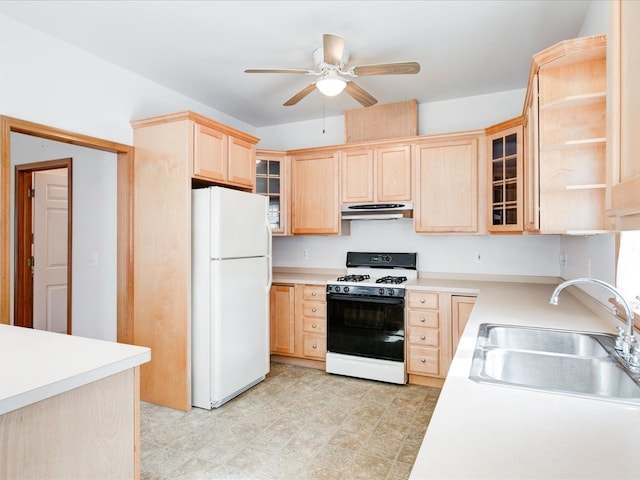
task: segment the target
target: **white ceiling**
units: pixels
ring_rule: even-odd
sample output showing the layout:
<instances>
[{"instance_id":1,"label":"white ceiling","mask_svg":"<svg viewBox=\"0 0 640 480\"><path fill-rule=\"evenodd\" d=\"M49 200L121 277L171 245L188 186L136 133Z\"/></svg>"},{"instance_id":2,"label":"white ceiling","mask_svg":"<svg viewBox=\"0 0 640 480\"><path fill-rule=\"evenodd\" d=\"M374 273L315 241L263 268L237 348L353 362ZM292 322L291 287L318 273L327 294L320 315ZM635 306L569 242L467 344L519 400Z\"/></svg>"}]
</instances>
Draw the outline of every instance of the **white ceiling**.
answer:
<instances>
[{"instance_id":1,"label":"white ceiling","mask_svg":"<svg viewBox=\"0 0 640 480\"><path fill-rule=\"evenodd\" d=\"M246 68L292 68L313 69L312 51L321 45L323 32L342 35L351 56L348 66L368 64L416 61L422 66L419 74L358 78L355 82L377 98L380 104L416 99L422 103L522 88L526 87L531 55L562 40L578 36L590 4L589 0L547 0L449 1L76 1L0 1L0 13L23 22L256 127L287 123L342 114L345 109L360 108L360 104L344 93L335 98L323 97L317 89L295 106L285 107L281 104L317 77L280 74L244 74Z\"/></svg>"}]
</instances>

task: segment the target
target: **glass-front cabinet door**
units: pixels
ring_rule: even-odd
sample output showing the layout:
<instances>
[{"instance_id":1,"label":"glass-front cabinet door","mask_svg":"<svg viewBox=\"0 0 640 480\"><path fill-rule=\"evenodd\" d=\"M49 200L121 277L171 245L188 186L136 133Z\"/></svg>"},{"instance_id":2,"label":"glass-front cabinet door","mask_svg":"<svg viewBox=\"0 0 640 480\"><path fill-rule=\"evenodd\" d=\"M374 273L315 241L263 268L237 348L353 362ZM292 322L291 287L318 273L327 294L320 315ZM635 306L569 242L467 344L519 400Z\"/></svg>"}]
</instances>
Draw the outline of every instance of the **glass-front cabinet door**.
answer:
<instances>
[{"instance_id":1,"label":"glass-front cabinet door","mask_svg":"<svg viewBox=\"0 0 640 480\"><path fill-rule=\"evenodd\" d=\"M288 168L286 155L282 152L257 150L256 155L256 193L269 197L269 204L268 211L269 221L273 234L284 235L288 235L288 201L287 174Z\"/></svg>"},{"instance_id":2,"label":"glass-front cabinet door","mask_svg":"<svg viewBox=\"0 0 640 480\"><path fill-rule=\"evenodd\" d=\"M490 178L489 219L488 231L493 232L521 232L523 228L523 186L522 141L523 133L522 118L520 117L487 129L487 140Z\"/></svg>"}]
</instances>

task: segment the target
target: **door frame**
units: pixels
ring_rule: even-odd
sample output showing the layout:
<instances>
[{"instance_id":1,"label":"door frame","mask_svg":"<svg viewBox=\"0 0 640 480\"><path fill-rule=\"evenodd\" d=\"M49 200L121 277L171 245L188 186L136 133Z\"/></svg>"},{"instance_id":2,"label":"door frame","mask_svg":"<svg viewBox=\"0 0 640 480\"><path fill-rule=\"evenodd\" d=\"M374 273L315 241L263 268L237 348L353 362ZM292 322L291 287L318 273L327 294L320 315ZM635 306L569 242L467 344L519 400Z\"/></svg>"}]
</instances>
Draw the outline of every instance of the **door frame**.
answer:
<instances>
[{"instance_id":1,"label":"door frame","mask_svg":"<svg viewBox=\"0 0 640 480\"><path fill-rule=\"evenodd\" d=\"M67 169L68 194L67 201L68 220L67 225L67 333L72 334L71 312L72 272L72 204L73 191L72 174L72 158L67 158L17 165L15 167L15 188L14 243L15 247L14 262L14 325L33 328L33 276L28 266L28 259L31 255L31 247L33 243L32 204L28 196L28 190L33 188L32 177L35 172L44 172L62 167Z\"/></svg>"},{"instance_id":2,"label":"door frame","mask_svg":"<svg viewBox=\"0 0 640 480\"><path fill-rule=\"evenodd\" d=\"M131 146L68 131L6 116L0 116L0 183L1 187L0 202L1 206L0 211L0 323L8 324L10 320L10 228L11 206L10 202L11 164L11 133L14 132L64 143L115 153L117 158L117 342L133 343L133 227L133 147Z\"/></svg>"}]
</instances>

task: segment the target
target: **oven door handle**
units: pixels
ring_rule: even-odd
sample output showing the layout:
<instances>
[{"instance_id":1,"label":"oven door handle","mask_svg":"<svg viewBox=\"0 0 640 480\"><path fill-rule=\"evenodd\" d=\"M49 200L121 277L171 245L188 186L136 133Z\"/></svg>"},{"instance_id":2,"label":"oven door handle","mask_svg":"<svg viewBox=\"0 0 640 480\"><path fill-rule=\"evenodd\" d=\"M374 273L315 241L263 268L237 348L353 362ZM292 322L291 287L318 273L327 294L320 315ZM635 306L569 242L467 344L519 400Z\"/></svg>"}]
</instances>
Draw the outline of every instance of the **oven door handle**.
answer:
<instances>
[{"instance_id":1,"label":"oven door handle","mask_svg":"<svg viewBox=\"0 0 640 480\"><path fill-rule=\"evenodd\" d=\"M338 300L352 302L371 303L391 305L404 305L404 298L390 297L362 297L342 295L337 295L327 294L327 301Z\"/></svg>"}]
</instances>

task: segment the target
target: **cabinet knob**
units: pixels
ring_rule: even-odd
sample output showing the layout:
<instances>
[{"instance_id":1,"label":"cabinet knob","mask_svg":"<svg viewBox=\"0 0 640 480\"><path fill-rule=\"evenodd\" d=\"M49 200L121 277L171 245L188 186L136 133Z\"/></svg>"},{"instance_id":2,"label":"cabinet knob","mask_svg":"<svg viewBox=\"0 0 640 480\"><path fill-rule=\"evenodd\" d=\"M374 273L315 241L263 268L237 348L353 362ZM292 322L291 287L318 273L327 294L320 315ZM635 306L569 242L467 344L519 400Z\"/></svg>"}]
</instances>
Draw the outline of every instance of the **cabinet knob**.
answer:
<instances>
[{"instance_id":1,"label":"cabinet knob","mask_svg":"<svg viewBox=\"0 0 640 480\"><path fill-rule=\"evenodd\" d=\"M312 296L316 296L316 292L314 290L311 294Z\"/></svg>"},{"instance_id":2,"label":"cabinet knob","mask_svg":"<svg viewBox=\"0 0 640 480\"><path fill-rule=\"evenodd\" d=\"M422 334L420 338L422 339L420 340L425 340L426 337L423 335Z\"/></svg>"},{"instance_id":3,"label":"cabinet knob","mask_svg":"<svg viewBox=\"0 0 640 480\"><path fill-rule=\"evenodd\" d=\"M316 307L312 308L312 312L316 313L314 312L316 312L316 308L314 308Z\"/></svg>"},{"instance_id":4,"label":"cabinet knob","mask_svg":"<svg viewBox=\"0 0 640 480\"><path fill-rule=\"evenodd\" d=\"M423 298L421 298L420 301L420 303L424 304L425 303L425 299Z\"/></svg>"},{"instance_id":5,"label":"cabinet knob","mask_svg":"<svg viewBox=\"0 0 640 480\"><path fill-rule=\"evenodd\" d=\"M316 324L314 324L316 323L312 324L312 328L316 329L314 328L316 328Z\"/></svg>"},{"instance_id":6,"label":"cabinet knob","mask_svg":"<svg viewBox=\"0 0 640 480\"><path fill-rule=\"evenodd\" d=\"M312 346L313 349L317 349L317 344L314 343Z\"/></svg>"},{"instance_id":7,"label":"cabinet knob","mask_svg":"<svg viewBox=\"0 0 640 480\"><path fill-rule=\"evenodd\" d=\"M420 322L424 323L425 322L425 318L423 317L421 317Z\"/></svg>"},{"instance_id":8,"label":"cabinet knob","mask_svg":"<svg viewBox=\"0 0 640 480\"><path fill-rule=\"evenodd\" d=\"M426 359L424 358L422 358L421 361L422 363L426 363Z\"/></svg>"}]
</instances>

